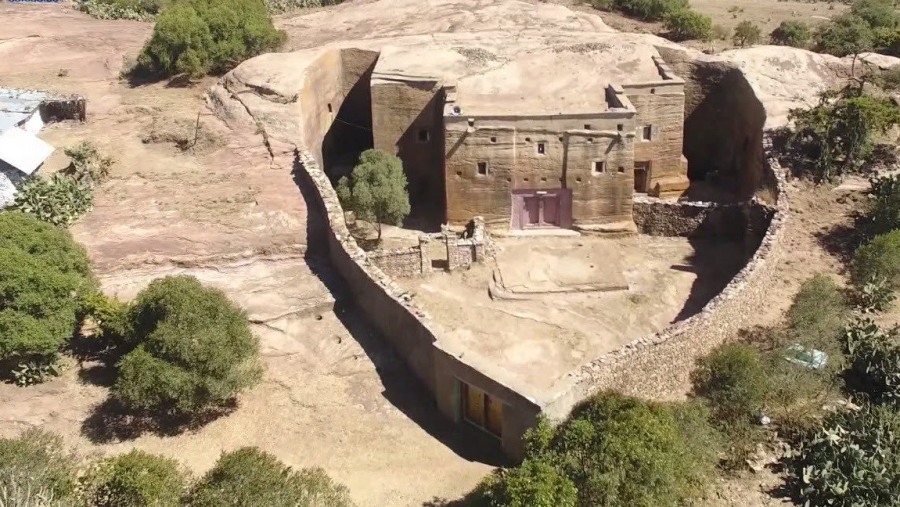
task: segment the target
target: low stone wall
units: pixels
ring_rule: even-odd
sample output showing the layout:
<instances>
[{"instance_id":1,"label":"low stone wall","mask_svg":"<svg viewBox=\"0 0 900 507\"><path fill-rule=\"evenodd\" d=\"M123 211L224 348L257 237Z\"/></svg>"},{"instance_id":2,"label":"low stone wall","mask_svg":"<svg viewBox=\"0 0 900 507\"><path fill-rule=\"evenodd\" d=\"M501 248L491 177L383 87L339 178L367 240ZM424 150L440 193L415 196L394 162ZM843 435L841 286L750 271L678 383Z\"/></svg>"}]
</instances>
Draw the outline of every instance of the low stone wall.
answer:
<instances>
[{"instance_id":1,"label":"low stone wall","mask_svg":"<svg viewBox=\"0 0 900 507\"><path fill-rule=\"evenodd\" d=\"M511 388L489 377L442 348L438 338L443 332L428 316L426 312L410 301L411 297L373 262L371 255L361 249L351 235L345 221L344 214L332 185L312 155L303 149L297 149L295 172L303 187L309 189L305 194L311 219L316 222L309 229L311 234L316 235L315 243L329 247L327 253L332 265L348 285L356 303L370 323L406 363L413 373L434 396L438 410L451 420L460 421L460 381L475 386L503 403L502 448L511 456L521 456L523 452L522 436L526 430L534 425L541 408L532 400Z\"/></svg>"},{"instance_id":2,"label":"low stone wall","mask_svg":"<svg viewBox=\"0 0 900 507\"><path fill-rule=\"evenodd\" d=\"M693 201L689 202L665 200L651 197L639 196L634 199L634 220L639 233L656 236L702 237L706 236L727 237L741 237L750 226L750 207L761 206L756 201L749 203L723 204Z\"/></svg>"},{"instance_id":3,"label":"low stone wall","mask_svg":"<svg viewBox=\"0 0 900 507\"><path fill-rule=\"evenodd\" d=\"M696 315L676 323L657 333L635 340L624 347L592 361L560 382L560 394L543 408L550 418L562 419L577 402L598 391L607 389L620 391L626 394L654 399L675 399L689 383L690 372L694 369L696 360L737 333L741 329L753 324L757 314L754 310L765 305L774 270L780 257L780 246L788 214L788 204L784 190L783 170L771 153L771 141L764 139L765 162L776 182L776 205L769 207L759 203L750 209L750 214L758 217L749 221L751 229L766 221L768 225L758 247L750 260L731 282ZM681 208L685 215L704 214L699 209ZM682 217L672 223L698 223ZM691 227L685 225L679 230L686 231ZM674 207L668 210L677 215Z\"/></svg>"},{"instance_id":4,"label":"low stone wall","mask_svg":"<svg viewBox=\"0 0 900 507\"><path fill-rule=\"evenodd\" d=\"M84 122L86 119L86 98L76 95L68 97L55 97L44 100L40 106L40 112L42 119L46 122L50 122L68 120L76 120Z\"/></svg>"},{"instance_id":5,"label":"low stone wall","mask_svg":"<svg viewBox=\"0 0 900 507\"><path fill-rule=\"evenodd\" d=\"M431 263L426 250L419 246L402 249L388 250L380 250L368 252L368 258L380 269L390 276L403 278L420 276L431 271Z\"/></svg>"}]
</instances>

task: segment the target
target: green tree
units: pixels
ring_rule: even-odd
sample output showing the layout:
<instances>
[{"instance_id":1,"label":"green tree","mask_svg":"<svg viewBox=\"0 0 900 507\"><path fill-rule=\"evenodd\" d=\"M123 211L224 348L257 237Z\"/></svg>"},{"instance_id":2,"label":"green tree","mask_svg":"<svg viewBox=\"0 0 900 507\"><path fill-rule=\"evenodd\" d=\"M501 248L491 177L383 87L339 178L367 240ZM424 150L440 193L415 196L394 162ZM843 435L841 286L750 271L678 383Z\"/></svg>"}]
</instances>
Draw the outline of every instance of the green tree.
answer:
<instances>
[{"instance_id":1,"label":"green tree","mask_svg":"<svg viewBox=\"0 0 900 507\"><path fill-rule=\"evenodd\" d=\"M801 21L783 21L770 33L770 39L772 44L790 46L800 48L804 48L808 45L811 38L811 32L809 26L805 23Z\"/></svg>"},{"instance_id":2,"label":"green tree","mask_svg":"<svg viewBox=\"0 0 900 507\"><path fill-rule=\"evenodd\" d=\"M858 248L855 252L850 271L851 280L858 288L869 282L876 279L884 279L889 287L895 292L900 286L900 230L896 230L876 236L871 240Z\"/></svg>"},{"instance_id":3,"label":"green tree","mask_svg":"<svg viewBox=\"0 0 900 507\"><path fill-rule=\"evenodd\" d=\"M710 17L688 9L681 9L666 16L664 27L669 33L669 37L676 41L695 39L706 41L711 40L713 36L712 21Z\"/></svg>"},{"instance_id":4,"label":"green tree","mask_svg":"<svg viewBox=\"0 0 900 507\"><path fill-rule=\"evenodd\" d=\"M814 36L816 51L840 57L849 56L853 57L851 69L851 74L855 76L855 65L859 54L873 49L875 33L867 21L855 15L848 14L838 17L829 23L821 24Z\"/></svg>"},{"instance_id":5,"label":"green tree","mask_svg":"<svg viewBox=\"0 0 900 507\"><path fill-rule=\"evenodd\" d=\"M185 474L174 460L137 450L133 450L127 454L103 460L93 466L89 472L82 480L86 502L91 507L179 507L186 485Z\"/></svg>"},{"instance_id":6,"label":"green tree","mask_svg":"<svg viewBox=\"0 0 900 507\"><path fill-rule=\"evenodd\" d=\"M11 212L0 213L0 365L0 370L7 370L11 366L29 361L52 362L58 352L73 335L81 319L80 296L94 291L95 284L86 252L66 232L25 213Z\"/></svg>"},{"instance_id":7,"label":"green tree","mask_svg":"<svg viewBox=\"0 0 900 507\"><path fill-rule=\"evenodd\" d=\"M629 15L645 21L659 21L665 19L667 15L680 10L685 10L689 8L688 0L613 0L613 4L615 9Z\"/></svg>"},{"instance_id":8,"label":"green tree","mask_svg":"<svg viewBox=\"0 0 900 507\"><path fill-rule=\"evenodd\" d=\"M720 423L726 431L732 426L745 425L750 423L761 413L768 389L766 374L756 349L742 343L731 343L720 346L707 356L700 360L697 369L691 374L695 394L709 401L713 414L713 418Z\"/></svg>"},{"instance_id":9,"label":"green tree","mask_svg":"<svg viewBox=\"0 0 900 507\"><path fill-rule=\"evenodd\" d=\"M791 144L795 151L804 157L813 178L818 181L829 181L842 174L856 169L869 160L873 152L876 136L885 133L900 122L900 108L889 98L864 94L857 86L849 86L839 91L828 91L821 94L819 104L809 109L792 109L789 118L795 123L795 131L792 135Z\"/></svg>"},{"instance_id":10,"label":"green tree","mask_svg":"<svg viewBox=\"0 0 900 507\"><path fill-rule=\"evenodd\" d=\"M852 3L850 13L866 21L871 28L893 28L897 27L900 20L894 4L894 0L856 0Z\"/></svg>"},{"instance_id":11,"label":"green tree","mask_svg":"<svg viewBox=\"0 0 900 507\"><path fill-rule=\"evenodd\" d=\"M295 470L283 464L275 457L256 448L246 447L222 455L211 470L194 486L188 503L188 507L217 507L225 505L237 507L316 507L320 506L337 507L352 507L347 488L331 480L321 468Z\"/></svg>"},{"instance_id":12,"label":"green tree","mask_svg":"<svg viewBox=\"0 0 900 507\"><path fill-rule=\"evenodd\" d=\"M119 373L113 389L114 394L125 406L135 409L174 414L191 414L230 400L240 391L254 384L260 376L257 339L250 332L246 316L221 291L203 286L196 278L185 276L172 276L155 280L140 293L129 310L130 334L119 344L120 352L125 354L119 365Z\"/></svg>"},{"instance_id":13,"label":"green tree","mask_svg":"<svg viewBox=\"0 0 900 507\"><path fill-rule=\"evenodd\" d=\"M761 31L758 25L744 19L735 27L733 37L733 44L741 46L739 47L751 46L758 43L761 39Z\"/></svg>"},{"instance_id":14,"label":"green tree","mask_svg":"<svg viewBox=\"0 0 900 507\"><path fill-rule=\"evenodd\" d=\"M900 496L900 436L900 413L891 408L871 406L859 411L838 412L826 416L820 427L800 440L786 456L798 505L846 507L867 506L894 506Z\"/></svg>"},{"instance_id":15,"label":"green tree","mask_svg":"<svg viewBox=\"0 0 900 507\"><path fill-rule=\"evenodd\" d=\"M57 507L66 506L73 497L76 485L77 462L74 456L65 449L59 436L31 428L15 438L0 439L0 504L12 507L20 506L26 507L43 505Z\"/></svg>"},{"instance_id":16,"label":"green tree","mask_svg":"<svg viewBox=\"0 0 900 507\"><path fill-rule=\"evenodd\" d=\"M165 10L158 17L153 34L140 53L135 71L139 75L166 77L181 74L191 77L198 77L208 73L223 73L233 68L246 59L277 48L286 40L286 34L275 29L262 0L181 0Z\"/></svg>"},{"instance_id":17,"label":"green tree","mask_svg":"<svg viewBox=\"0 0 900 507\"><path fill-rule=\"evenodd\" d=\"M866 235L870 237L889 232L896 229L900 229L900 176L890 175L872 179L862 226Z\"/></svg>"},{"instance_id":18,"label":"green tree","mask_svg":"<svg viewBox=\"0 0 900 507\"><path fill-rule=\"evenodd\" d=\"M344 208L354 212L359 219L377 222L379 241L381 237L381 223L400 225L410 212L409 198L406 188L407 182L401 160L397 157L378 150L370 149L362 153L349 178L342 177L336 190L339 198Z\"/></svg>"}]
</instances>

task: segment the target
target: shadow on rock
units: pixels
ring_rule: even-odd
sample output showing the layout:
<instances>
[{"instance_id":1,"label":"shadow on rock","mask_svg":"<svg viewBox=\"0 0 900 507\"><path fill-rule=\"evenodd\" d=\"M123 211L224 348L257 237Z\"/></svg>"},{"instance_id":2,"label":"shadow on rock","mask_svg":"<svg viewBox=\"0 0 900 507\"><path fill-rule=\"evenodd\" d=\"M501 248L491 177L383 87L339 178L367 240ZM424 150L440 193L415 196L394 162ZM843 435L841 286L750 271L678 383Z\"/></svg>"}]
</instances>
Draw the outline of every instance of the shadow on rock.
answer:
<instances>
[{"instance_id":1,"label":"shadow on rock","mask_svg":"<svg viewBox=\"0 0 900 507\"><path fill-rule=\"evenodd\" d=\"M107 443L134 439L146 433L162 436L173 436L196 430L217 419L233 412L237 407L236 401L232 400L224 405L209 409L197 414L187 415L175 415L134 411L126 408L114 398L110 398L94 408L93 413L81 424L81 433L92 442L96 444Z\"/></svg>"}]
</instances>

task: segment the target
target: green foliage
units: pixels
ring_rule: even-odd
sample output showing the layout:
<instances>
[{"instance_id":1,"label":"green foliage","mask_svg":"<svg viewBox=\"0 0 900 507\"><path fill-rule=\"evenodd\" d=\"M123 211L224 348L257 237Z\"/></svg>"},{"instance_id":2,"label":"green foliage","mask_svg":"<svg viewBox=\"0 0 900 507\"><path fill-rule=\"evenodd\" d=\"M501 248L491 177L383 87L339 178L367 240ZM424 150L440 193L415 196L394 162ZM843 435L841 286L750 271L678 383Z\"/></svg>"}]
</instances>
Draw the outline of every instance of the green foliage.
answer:
<instances>
[{"instance_id":1,"label":"green foliage","mask_svg":"<svg viewBox=\"0 0 900 507\"><path fill-rule=\"evenodd\" d=\"M865 21L871 28L896 28L900 23L900 19L894 5L894 0L856 0L852 3L850 13Z\"/></svg>"},{"instance_id":2,"label":"green foliage","mask_svg":"<svg viewBox=\"0 0 900 507\"><path fill-rule=\"evenodd\" d=\"M286 39L286 35L274 28L262 0L181 0L163 11L158 17L153 34L140 53L135 71L138 76L168 77L179 74L191 77L197 77L210 73L219 74L230 70L246 59L279 47Z\"/></svg>"},{"instance_id":3,"label":"green foliage","mask_svg":"<svg viewBox=\"0 0 900 507\"><path fill-rule=\"evenodd\" d=\"M708 41L713 38L712 21L710 17L688 9L682 9L668 14L665 19L664 27L669 33L669 37L676 41L681 41L693 39Z\"/></svg>"},{"instance_id":4,"label":"green foliage","mask_svg":"<svg viewBox=\"0 0 900 507\"><path fill-rule=\"evenodd\" d=\"M186 485L186 476L174 460L137 450L133 450L126 454L97 462L82 480L83 495L89 507L179 507Z\"/></svg>"},{"instance_id":5,"label":"green foliage","mask_svg":"<svg viewBox=\"0 0 900 507\"><path fill-rule=\"evenodd\" d=\"M890 289L896 291L900 286L900 230L895 230L885 234L877 235L870 241L859 247L855 252L850 271L852 283L860 288L870 281L883 279Z\"/></svg>"},{"instance_id":6,"label":"green foliage","mask_svg":"<svg viewBox=\"0 0 900 507\"><path fill-rule=\"evenodd\" d=\"M795 492L799 505L846 507L895 505L900 494L900 416L896 410L873 406L860 411L840 412L829 415L822 423L819 429L809 434L786 456L796 488Z\"/></svg>"},{"instance_id":7,"label":"green foliage","mask_svg":"<svg viewBox=\"0 0 900 507\"><path fill-rule=\"evenodd\" d=\"M836 341L843 331L850 310L848 302L843 292L830 277L824 274L817 274L804 282L795 296L791 306L786 313L787 323L793 334L802 344L822 348Z\"/></svg>"},{"instance_id":8,"label":"green foliage","mask_svg":"<svg viewBox=\"0 0 900 507\"><path fill-rule=\"evenodd\" d=\"M612 393L599 393L578 405L567 420L554 430L551 439L546 430L530 437L527 459L550 463L577 488L578 506L675 506L702 493L704 481L714 466L716 449L710 447L708 439L698 440L699 435L707 435L714 432L695 411L682 411L681 407L646 402ZM541 479L540 491L545 494L554 493L557 499L565 500L569 488L561 478L550 474L545 466L532 462L528 471L520 472L519 480ZM503 488L509 493L509 483L506 479Z\"/></svg>"},{"instance_id":9,"label":"green foliage","mask_svg":"<svg viewBox=\"0 0 900 507\"><path fill-rule=\"evenodd\" d=\"M194 487L188 503L189 507L218 507L224 505L239 507L316 507L320 506L337 507L352 507L346 487L332 481L322 469L316 468L294 470L280 462L277 458L256 448L246 447L222 455L213 467Z\"/></svg>"},{"instance_id":10,"label":"green foliage","mask_svg":"<svg viewBox=\"0 0 900 507\"><path fill-rule=\"evenodd\" d=\"M110 169L114 162L113 158L102 155L92 143L84 141L72 147L65 149L65 153L71 160L70 164L61 172L82 184L90 186L98 185L108 178Z\"/></svg>"},{"instance_id":11,"label":"green foliage","mask_svg":"<svg viewBox=\"0 0 900 507\"><path fill-rule=\"evenodd\" d=\"M109 297L98 291L87 295L83 298L82 305L85 314L96 326L92 336L99 341L100 349L108 350L124 343L128 337L132 334L131 323L129 319L129 305L113 297ZM119 349L112 352L125 353Z\"/></svg>"},{"instance_id":12,"label":"green foliage","mask_svg":"<svg viewBox=\"0 0 900 507\"><path fill-rule=\"evenodd\" d=\"M900 403L900 345L896 331L884 334L875 323L868 319L862 319L851 324L846 331L845 345L850 364L850 374L854 377L851 386L864 393L875 402L896 404Z\"/></svg>"},{"instance_id":13,"label":"green foliage","mask_svg":"<svg viewBox=\"0 0 900 507\"><path fill-rule=\"evenodd\" d=\"M264 0L267 10L271 14L277 14L295 11L302 9L341 4L345 0Z\"/></svg>"},{"instance_id":14,"label":"green foliage","mask_svg":"<svg viewBox=\"0 0 900 507\"><path fill-rule=\"evenodd\" d=\"M889 98L861 94L855 87L848 87L840 91L822 93L818 106L808 109L794 109L790 111L790 118L795 124L795 131L790 141L792 147L802 159L802 170L806 172L816 181L829 181L844 173L855 170L870 159L873 153L875 136L886 132L900 122L900 108Z\"/></svg>"},{"instance_id":15,"label":"green foliage","mask_svg":"<svg viewBox=\"0 0 900 507\"><path fill-rule=\"evenodd\" d=\"M896 229L900 229L900 176L894 175L871 178L870 183L869 201L867 201L862 228L865 235L871 237L889 232Z\"/></svg>"},{"instance_id":16,"label":"green foliage","mask_svg":"<svg viewBox=\"0 0 900 507\"><path fill-rule=\"evenodd\" d=\"M858 309L863 313L874 313L886 311L892 304L896 297L893 291L887 282L886 278L880 277L865 283L862 287L858 288L856 295Z\"/></svg>"},{"instance_id":17,"label":"green foliage","mask_svg":"<svg viewBox=\"0 0 900 507\"><path fill-rule=\"evenodd\" d=\"M532 458L525 460L517 467L504 474L491 475L480 488L484 489L480 494L490 507L574 507L578 504L577 489L570 479L546 459Z\"/></svg>"},{"instance_id":18,"label":"green foliage","mask_svg":"<svg viewBox=\"0 0 900 507\"><path fill-rule=\"evenodd\" d=\"M21 387L25 387L42 383L50 378L59 375L56 363L53 359L43 359L39 360L31 360L20 363L11 373L15 384Z\"/></svg>"},{"instance_id":19,"label":"green foliage","mask_svg":"<svg viewBox=\"0 0 900 507\"><path fill-rule=\"evenodd\" d=\"M400 225L410 212L409 198L406 188L407 182L401 159L379 150L371 149L362 153L349 178L345 177L340 180L336 191L343 207L355 213L358 218L378 223L378 237L381 238L381 223Z\"/></svg>"},{"instance_id":20,"label":"green foliage","mask_svg":"<svg viewBox=\"0 0 900 507\"><path fill-rule=\"evenodd\" d=\"M50 363L60 349L74 333L80 319L79 295L93 291L94 284L87 255L67 232L23 213L15 212L0 213L0 362L11 365L33 361L40 365Z\"/></svg>"},{"instance_id":21,"label":"green foliage","mask_svg":"<svg viewBox=\"0 0 900 507\"><path fill-rule=\"evenodd\" d=\"M630 16L646 21L660 21L666 18L670 14L682 10L687 10L689 6L688 0L589 0L589 3L596 8L606 10L614 10L622 12Z\"/></svg>"},{"instance_id":22,"label":"green foliage","mask_svg":"<svg viewBox=\"0 0 900 507\"><path fill-rule=\"evenodd\" d=\"M165 4L165 2L158 0L89 0L78 3L78 9L90 15L99 19L124 19L148 22L153 20L157 14L161 11Z\"/></svg>"},{"instance_id":23,"label":"green foliage","mask_svg":"<svg viewBox=\"0 0 900 507\"><path fill-rule=\"evenodd\" d=\"M875 34L871 27L863 18L850 14L836 17L832 22L823 24L815 31L814 38L816 51L841 57L851 55L855 56L859 54L873 49L875 41Z\"/></svg>"},{"instance_id":24,"label":"green foliage","mask_svg":"<svg viewBox=\"0 0 900 507\"><path fill-rule=\"evenodd\" d=\"M16 438L0 439L0 505L19 506L44 505L58 507L71 498L75 490L76 461L72 455L66 451L59 437L39 430L28 430ZM2 503L5 495L10 499L9 503ZM30 500L37 503L24 503Z\"/></svg>"},{"instance_id":25,"label":"green foliage","mask_svg":"<svg viewBox=\"0 0 900 507\"><path fill-rule=\"evenodd\" d=\"M761 39L761 29L755 24L749 21L745 20L742 21L735 27L733 37L733 43L742 47L751 46L758 43Z\"/></svg>"},{"instance_id":26,"label":"green foliage","mask_svg":"<svg viewBox=\"0 0 900 507\"><path fill-rule=\"evenodd\" d=\"M36 177L26 180L19 189L16 195L13 208L19 211L31 214L42 220L58 226L68 226L93 207L93 198L91 188L61 173L55 173L48 177Z\"/></svg>"},{"instance_id":27,"label":"green foliage","mask_svg":"<svg viewBox=\"0 0 900 507\"><path fill-rule=\"evenodd\" d=\"M712 26L712 35L714 39L719 40L725 41L731 36L731 31L728 27L718 24Z\"/></svg>"},{"instance_id":28,"label":"green foliage","mask_svg":"<svg viewBox=\"0 0 900 507\"><path fill-rule=\"evenodd\" d=\"M772 44L804 48L809 44L811 37L811 31L808 25L801 21L783 21L770 33L770 39Z\"/></svg>"},{"instance_id":29,"label":"green foliage","mask_svg":"<svg viewBox=\"0 0 900 507\"><path fill-rule=\"evenodd\" d=\"M257 339L251 334L245 315L221 291L206 287L193 277L173 276L155 280L139 294L129 311L129 334L120 345L120 353L127 352L119 365L119 375L113 389L114 395L128 408L174 414L192 414L225 402L256 382L260 376Z\"/></svg>"}]
</instances>

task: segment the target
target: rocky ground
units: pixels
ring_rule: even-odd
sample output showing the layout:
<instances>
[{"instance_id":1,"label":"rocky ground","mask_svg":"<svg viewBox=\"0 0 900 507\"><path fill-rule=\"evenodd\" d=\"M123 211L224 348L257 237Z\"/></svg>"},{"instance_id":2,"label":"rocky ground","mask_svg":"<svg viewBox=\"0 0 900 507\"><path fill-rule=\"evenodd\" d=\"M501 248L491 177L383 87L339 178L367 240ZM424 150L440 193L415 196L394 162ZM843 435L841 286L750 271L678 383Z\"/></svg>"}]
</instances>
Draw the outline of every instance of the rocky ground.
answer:
<instances>
[{"instance_id":1,"label":"rocky ground","mask_svg":"<svg viewBox=\"0 0 900 507\"><path fill-rule=\"evenodd\" d=\"M94 20L64 5L32 5L0 3L0 86L17 86L83 94L88 98L88 123L51 125L41 136L59 148L87 139L117 159L110 181L98 190L95 209L72 228L76 238L87 246L105 288L127 298L152 278L186 272L224 289L249 312L262 345L266 374L261 384L241 397L235 411L204 426L171 436L149 432L137 436L121 433L101 410L109 392L104 375L92 365L71 365L59 379L29 389L0 384L0 436L13 435L30 426L60 432L68 443L85 454L115 454L138 448L173 456L198 474L210 466L220 452L242 445L260 445L294 466L321 466L348 486L361 506L440 505L435 499L455 499L470 489L499 459L485 452L476 436L443 422L401 363L377 340L350 307L335 306L335 280L324 267L306 262L306 207L286 165L266 149L259 133L227 131L203 106L202 96L211 79L185 89L157 84L133 87L117 78L125 60L135 55L152 27L140 22ZM290 33L292 48L311 47L341 31L357 37L385 37L409 27L423 35L478 25L491 30L538 29L526 9L495 8L487 0L460 0L458 12L423 12L419 4L398 1L397 10L371 7L371 0L356 0L312 16L286 15L277 22ZM773 281L770 306L759 310L761 325L776 322L803 280L820 271L841 276L840 249L833 246L859 194L792 183L788 191L793 213L786 236L788 256ZM765 93L773 118L794 100L810 99L809 89L827 84L837 76L828 58L761 48L732 56ZM779 480L774 474L764 471L717 484L709 505L745 507L779 504L767 493ZM604 23L586 12L576 15L558 5L523 3L547 15L546 23L606 31ZM726 9L727 1L697 1L699 9ZM821 5L779 1L777 7L808 10ZM67 163L60 149L45 169L55 170ZM760 17L765 9L755 5L743 15ZM787 69L804 78L778 81ZM181 140L196 144L185 152L174 145Z\"/></svg>"}]
</instances>

